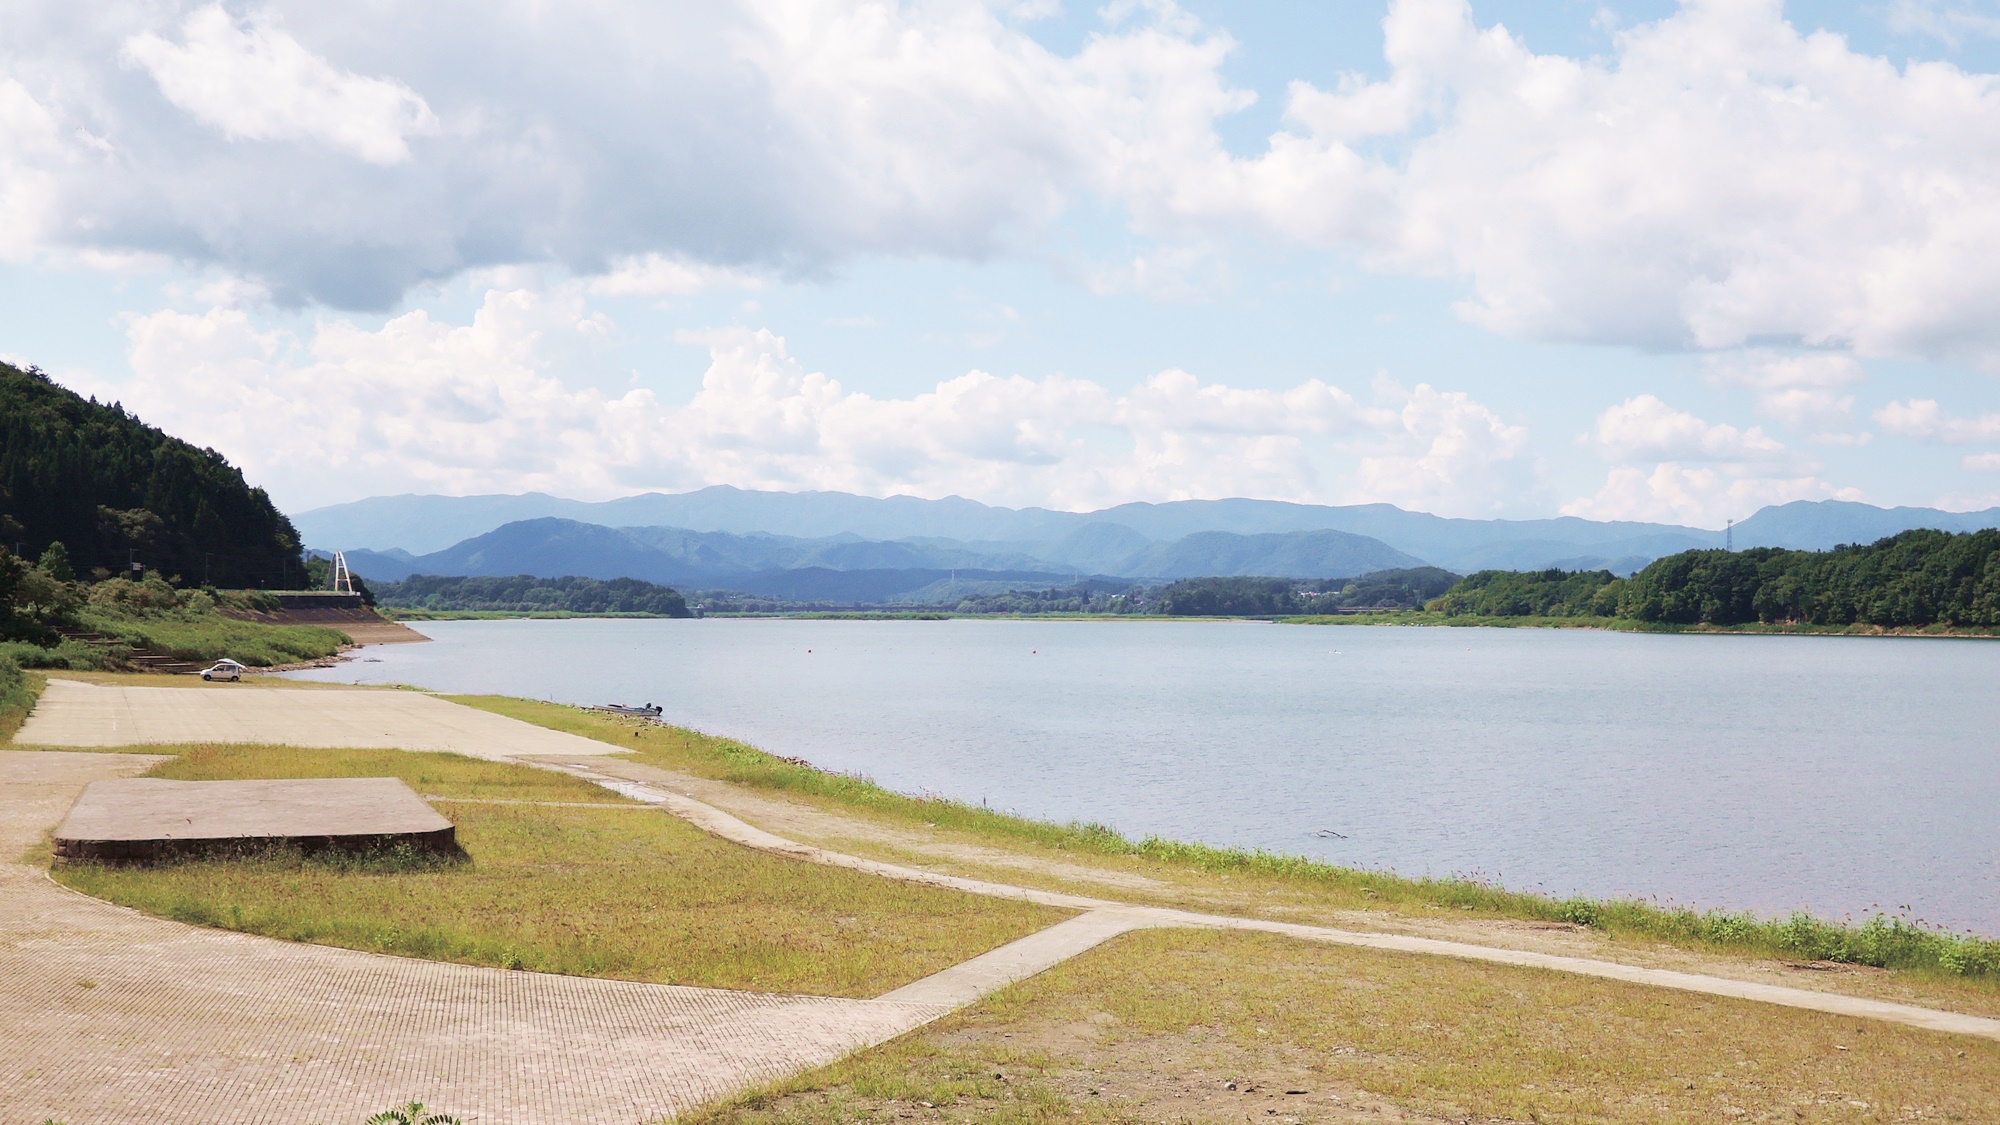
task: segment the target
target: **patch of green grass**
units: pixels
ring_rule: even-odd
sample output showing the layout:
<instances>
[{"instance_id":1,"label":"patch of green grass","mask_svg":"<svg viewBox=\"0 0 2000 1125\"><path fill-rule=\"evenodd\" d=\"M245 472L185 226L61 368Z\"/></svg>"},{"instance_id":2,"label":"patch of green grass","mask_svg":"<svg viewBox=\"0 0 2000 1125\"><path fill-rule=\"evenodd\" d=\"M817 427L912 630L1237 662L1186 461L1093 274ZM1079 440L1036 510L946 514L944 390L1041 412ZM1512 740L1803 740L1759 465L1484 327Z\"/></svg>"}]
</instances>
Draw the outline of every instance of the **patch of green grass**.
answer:
<instances>
[{"instance_id":1,"label":"patch of green grass","mask_svg":"<svg viewBox=\"0 0 2000 1125\"><path fill-rule=\"evenodd\" d=\"M34 706L47 680L38 673L24 671L20 664L9 656L0 653L0 743L10 742Z\"/></svg>"},{"instance_id":2,"label":"patch of green grass","mask_svg":"<svg viewBox=\"0 0 2000 1125\"><path fill-rule=\"evenodd\" d=\"M1518 968L1290 941L1266 935L1182 930L1130 933L908 1037L676 1119L679 1125L847 1125L868 1121L1071 1123L1402 1119L1382 1105L1446 1120L1564 1121L1627 1125L1696 1121L1986 1120L2000 1100L2000 1043L1766 1005Z\"/></svg>"},{"instance_id":3,"label":"patch of green grass","mask_svg":"<svg viewBox=\"0 0 2000 1125\"><path fill-rule=\"evenodd\" d=\"M458 863L396 867L277 853L149 867L74 863L55 868L57 879L85 893L177 920L288 939L432 959L569 974L710 986L864 997L887 991L1058 921L1065 912L899 882L764 854L720 841L673 817L556 772L440 754L234 746L200 746L154 770L154 776L193 780L275 777L399 776L422 794L517 801L589 801L599 809L439 800L468 858Z\"/></svg>"},{"instance_id":4,"label":"patch of green grass","mask_svg":"<svg viewBox=\"0 0 2000 1125\"><path fill-rule=\"evenodd\" d=\"M309 661L333 655L349 642L347 635L335 629L313 625L276 625L227 617L217 612L186 609L133 610L106 606L89 606L78 614L81 625L107 638L181 660L199 662L228 657L254 667Z\"/></svg>"},{"instance_id":5,"label":"patch of green grass","mask_svg":"<svg viewBox=\"0 0 2000 1125\"><path fill-rule=\"evenodd\" d=\"M26 641L0 641L0 654L14 661L24 668L82 670L102 669L110 664L113 653L102 647L92 646L76 640L64 639L53 645L45 647Z\"/></svg>"},{"instance_id":6,"label":"patch of green grass","mask_svg":"<svg viewBox=\"0 0 2000 1125\"><path fill-rule=\"evenodd\" d=\"M1308 889L1339 906L1402 909L1442 907L1485 916L1583 924L1616 937L1641 938L1693 948L1805 961L1827 961L1940 974L2000 986L2000 941L1930 929L1904 920L1881 916L1853 926L1798 914L1777 920L1728 910L1704 912L1628 900L1558 899L1462 878L1404 877L1386 871L1349 868L1282 853L1190 843L1150 836L1134 840L1100 824L1059 824L1020 817L963 802L895 793L861 777L830 773L779 758L734 740L551 704L493 696L453 697L461 703L629 748L638 760L664 768L766 790L789 793L906 824L933 826L1004 844L1024 845L1070 856L1127 859L1200 876L1257 880L1263 886Z\"/></svg>"}]
</instances>

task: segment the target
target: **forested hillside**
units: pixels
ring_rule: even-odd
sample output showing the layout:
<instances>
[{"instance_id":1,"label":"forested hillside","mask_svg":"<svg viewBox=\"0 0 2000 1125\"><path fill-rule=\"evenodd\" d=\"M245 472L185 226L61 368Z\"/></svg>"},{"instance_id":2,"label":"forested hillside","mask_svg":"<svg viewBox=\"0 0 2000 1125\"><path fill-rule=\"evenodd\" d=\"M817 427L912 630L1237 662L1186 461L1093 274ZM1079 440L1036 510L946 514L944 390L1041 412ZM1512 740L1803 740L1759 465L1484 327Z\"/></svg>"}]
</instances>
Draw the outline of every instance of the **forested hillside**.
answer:
<instances>
[{"instance_id":1,"label":"forested hillside","mask_svg":"<svg viewBox=\"0 0 2000 1125\"><path fill-rule=\"evenodd\" d=\"M52 542L61 542L77 575L87 577L97 570L125 573L129 560L188 583L232 587L290 588L302 584L298 537L290 521L219 454L171 437L111 404L99 404L58 386L37 369L0 364L0 543L28 558L38 558Z\"/></svg>"},{"instance_id":2,"label":"forested hillside","mask_svg":"<svg viewBox=\"0 0 2000 1125\"><path fill-rule=\"evenodd\" d=\"M1449 616L1597 616L1663 624L1853 626L1896 628L2000 626L2000 530L1956 534L1916 529L1863 545L1816 552L1758 548L1744 551L1696 550L1659 559L1625 581L1602 571L1482 572L1468 577L1426 607Z\"/></svg>"},{"instance_id":3,"label":"forested hillside","mask_svg":"<svg viewBox=\"0 0 2000 1125\"><path fill-rule=\"evenodd\" d=\"M516 613L599 613L688 617L690 613L681 594L671 588L626 577L607 581L584 577L538 578L525 575L510 577L446 577L417 575L399 583L378 583L375 588L376 604L387 608L437 611L478 611Z\"/></svg>"}]
</instances>

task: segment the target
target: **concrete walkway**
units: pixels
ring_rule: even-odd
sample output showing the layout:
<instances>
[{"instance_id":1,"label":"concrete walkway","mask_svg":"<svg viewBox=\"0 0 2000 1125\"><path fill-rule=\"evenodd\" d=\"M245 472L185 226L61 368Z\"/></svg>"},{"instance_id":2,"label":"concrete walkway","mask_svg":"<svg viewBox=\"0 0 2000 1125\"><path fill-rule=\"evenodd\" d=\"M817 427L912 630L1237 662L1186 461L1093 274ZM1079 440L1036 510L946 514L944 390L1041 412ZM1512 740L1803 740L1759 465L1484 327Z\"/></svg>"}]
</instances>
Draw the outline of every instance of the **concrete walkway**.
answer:
<instances>
[{"instance_id":1,"label":"concrete walkway","mask_svg":"<svg viewBox=\"0 0 2000 1125\"><path fill-rule=\"evenodd\" d=\"M0 751L0 962L0 1121L185 1125L354 1123L392 1104L419 1099L475 1122L630 1125L682 1111L751 1084L821 1064L922 1025L950 1008L926 999L864 1000L772 995L516 972L399 958L204 929L144 915L63 889L36 866L15 862L89 781L141 772L160 759L144 755Z\"/></svg>"},{"instance_id":2,"label":"concrete walkway","mask_svg":"<svg viewBox=\"0 0 2000 1125\"><path fill-rule=\"evenodd\" d=\"M242 686L201 689L104 685L51 678L42 697L16 737L16 744L76 748L209 742L251 742L322 748L381 748L453 752L479 758L506 759L535 754L599 755L619 753L620 747L543 728L411 691L282 689Z\"/></svg>"}]
</instances>

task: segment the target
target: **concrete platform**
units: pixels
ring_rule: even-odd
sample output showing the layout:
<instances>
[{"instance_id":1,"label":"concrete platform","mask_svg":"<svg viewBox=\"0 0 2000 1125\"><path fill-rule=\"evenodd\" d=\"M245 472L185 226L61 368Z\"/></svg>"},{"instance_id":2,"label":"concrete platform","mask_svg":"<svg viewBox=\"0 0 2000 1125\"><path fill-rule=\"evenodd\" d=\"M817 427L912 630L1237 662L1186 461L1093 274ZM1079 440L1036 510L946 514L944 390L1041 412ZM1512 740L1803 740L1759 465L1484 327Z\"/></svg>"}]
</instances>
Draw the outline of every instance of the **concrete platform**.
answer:
<instances>
[{"instance_id":1,"label":"concrete platform","mask_svg":"<svg viewBox=\"0 0 2000 1125\"><path fill-rule=\"evenodd\" d=\"M543 754L599 755L619 753L621 747L543 728L412 691L280 688L257 685L204 685L201 689L97 684L53 678L15 739L18 744L86 748L150 744L259 743L331 748L390 748L420 751L445 751L496 760Z\"/></svg>"},{"instance_id":2,"label":"concrete platform","mask_svg":"<svg viewBox=\"0 0 2000 1125\"><path fill-rule=\"evenodd\" d=\"M258 845L290 845L305 851L359 851L403 845L445 854L456 850L455 827L397 778L348 778L223 781L179 781L149 778L121 778L96 781L86 786L54 834L54 853L62 858L149 861Z\"/></svg>"}]
</instances>

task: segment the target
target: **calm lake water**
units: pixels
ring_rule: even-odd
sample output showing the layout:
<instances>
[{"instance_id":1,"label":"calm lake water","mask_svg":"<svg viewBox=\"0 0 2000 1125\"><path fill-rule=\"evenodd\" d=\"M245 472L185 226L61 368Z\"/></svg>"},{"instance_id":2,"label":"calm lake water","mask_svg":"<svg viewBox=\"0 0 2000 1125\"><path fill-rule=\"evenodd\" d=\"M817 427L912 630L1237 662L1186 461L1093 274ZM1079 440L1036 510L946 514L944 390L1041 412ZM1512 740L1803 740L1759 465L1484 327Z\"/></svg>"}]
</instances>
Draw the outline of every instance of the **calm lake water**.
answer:
<instances>
[{"instance_id":1,"label":"calm lake water","mask_svg":"<svg viewBox=\"0 0 2000 1125\"><path fill-rule=\"evenodd\" d=\"M301 677L508 694L576 703L658 702L669 720L909 791L930 791L1049 819L1102 821L1126 832L1270 849L1409 874L1467 874L1559 894L1622 895L1775 914L1801 907L1829 917L1897 914L2000 935L2000 641L1634 635L1585 631L1291 626L1233 622L709 621L520 621L420 623L435 644L368 647L359 661Z\"/></svg>"}]
</instances>

